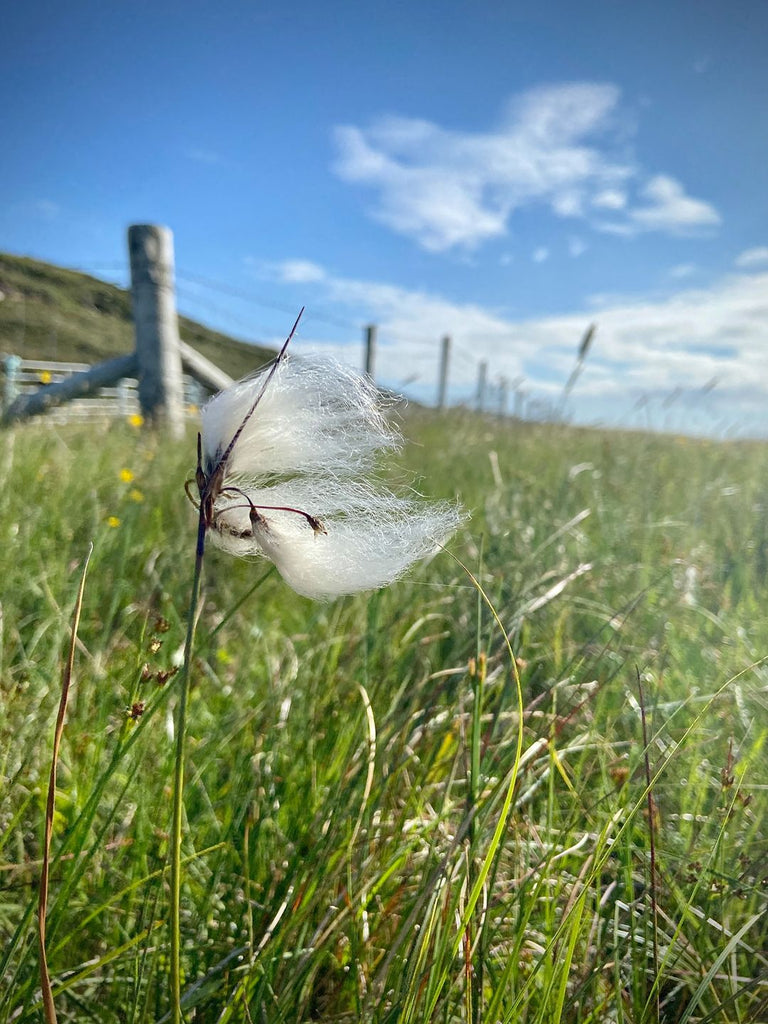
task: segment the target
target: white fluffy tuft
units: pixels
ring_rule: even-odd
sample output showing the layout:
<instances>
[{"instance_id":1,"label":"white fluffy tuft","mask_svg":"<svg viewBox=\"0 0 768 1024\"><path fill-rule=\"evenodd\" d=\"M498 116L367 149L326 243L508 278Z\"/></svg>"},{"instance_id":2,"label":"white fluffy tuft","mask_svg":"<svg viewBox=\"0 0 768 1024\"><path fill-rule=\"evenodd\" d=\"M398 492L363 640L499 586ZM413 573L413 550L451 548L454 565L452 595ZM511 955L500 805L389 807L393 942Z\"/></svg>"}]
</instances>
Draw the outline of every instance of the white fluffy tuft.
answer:
<instances>
[{"instance_id":1,"label":"white fluffy tuft","mask_svg":"<svg viewBox=\"0 0 768 1024\"><path fill-rule=\"evenodd\" d=\"M374 385L350 369L332 361L314 362L285 357L269 382L256 410L246 424L230 458L227 469L228 476L258 478L275 474L302 473L352 472L366 463L378 449L398 446L398 439L383 419ZM233 385L213 398L202 410L202 430L205 456L210 465L225 450L263 386L268 370Z\"/></svg>"},{"instance_id":2,"label":"white fluffy tuft","mask_svg":"<svg viewBox=\"0 0 768 1024\"><path fill-rule=\"evenodd\" d=\"M369 380L332 361L308 362L288 357L280 363L255 410L242 431L227 461L223 493L217 498L210 540L225 550L240 556L263 555L272 560L287 583L300 594L320 600L385 586L403 574L412 563L437 551L464 518L458 506L400 498L365 478L378 451L397 448L400 439L383 418L376 389ZM203 466L209 475L237 431L263 385L268 370L218 393L202 410ZM300 512L275 510L264 506L287 506L320 520L326 533L317 532ZM259 515L249 515L253 505Z\"/></svg>"}]
</instances>

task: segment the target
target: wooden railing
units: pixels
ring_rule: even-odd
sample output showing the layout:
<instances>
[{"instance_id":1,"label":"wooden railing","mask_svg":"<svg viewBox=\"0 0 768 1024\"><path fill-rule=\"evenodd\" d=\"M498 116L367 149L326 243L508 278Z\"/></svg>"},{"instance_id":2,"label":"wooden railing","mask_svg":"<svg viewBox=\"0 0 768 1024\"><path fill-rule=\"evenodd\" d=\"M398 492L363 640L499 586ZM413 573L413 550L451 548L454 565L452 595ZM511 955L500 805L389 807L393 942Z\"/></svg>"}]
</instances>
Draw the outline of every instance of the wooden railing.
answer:
<instances>
[{"instance_id":1,"label":"wooden railing","mask_svg":"<svg viewBox=\"0 0 768 1024\"><path fill-rule=\"evenodd\" d=\"M4 413L21 397L45 392L46 387L61 384L76 374L86 374L93 369L89 364L48 360L32 360L10 355L0 359L0 412ZM73 398L65 403L51 405L48 415L53 422L68 422L89 420L95 418L140 416L141 412L138 390L138 379L129 376L121 378L115 383L100 387L88 394ZM182 374L183 410L189 415L196 415L200 406L210 392L189 374Z\"/></svg>"}]
</instances>

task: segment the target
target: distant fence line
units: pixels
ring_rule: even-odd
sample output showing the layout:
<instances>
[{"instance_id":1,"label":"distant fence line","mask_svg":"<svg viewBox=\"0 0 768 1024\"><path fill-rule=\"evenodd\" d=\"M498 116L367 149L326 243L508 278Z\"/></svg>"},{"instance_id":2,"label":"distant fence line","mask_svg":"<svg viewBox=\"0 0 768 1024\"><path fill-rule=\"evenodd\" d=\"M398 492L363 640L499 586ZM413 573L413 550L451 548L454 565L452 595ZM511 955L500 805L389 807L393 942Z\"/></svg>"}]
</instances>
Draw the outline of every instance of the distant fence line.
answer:
<instances>
[{"instance_id":1,"label":"distant fence line","mask_svg":"<svg viewBox=\"0 0 768 1024\"><path fill-rule=\"evenodd\" d=\"M29 360L13 354L0 357L0 418L18 401L38 395L41 402L47 387L63 383L77 374L87 374L94 368L88 363L47 360ZM54 423L80 422L98 418L115 417L128 417L140 415L139 382L136 377L122 377L114 384L100 387L86 395L74 398L62 404L53 404L44 411ZM508 406L508 384L503 378L496 384L489 384L485 376L487 364L482 363L476 396L468 403L478 411L505 417L511 412L515 418L524 419L525 392L514 390L515 403L511 411ZM183 414L189 417L196 417L200 407L217 388L203 386L194 376L184 373L182 377ZM536 408L531 402L529 411L532 416L544 415L550 411ZM438 407L443 408L446 400L444 396ZM442 365L448 369L445 360Z\"/></svg>"}]
</instances>

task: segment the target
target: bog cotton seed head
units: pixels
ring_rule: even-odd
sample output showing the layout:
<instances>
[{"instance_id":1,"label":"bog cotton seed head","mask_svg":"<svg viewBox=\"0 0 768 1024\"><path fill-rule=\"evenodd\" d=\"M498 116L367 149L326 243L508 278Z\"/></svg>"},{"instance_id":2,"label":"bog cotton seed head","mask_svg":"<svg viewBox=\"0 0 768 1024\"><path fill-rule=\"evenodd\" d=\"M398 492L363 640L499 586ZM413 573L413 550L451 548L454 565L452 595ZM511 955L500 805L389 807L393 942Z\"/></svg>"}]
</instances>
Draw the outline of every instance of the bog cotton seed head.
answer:
<instances>
[{"instance_id":1,"label":"bog cotton seed head","mask_svg":"<svg viewBox=\"0 0 768 1024\"><path fill-rule=\"evenodd\" d=\"M397 448L401 441L383 417L377 391L370 380L333 361L296 359L285 355L285 346L273 366L220 392L203 407L197 479L204 532L219 547L238 556L266 555L296 592L319 600L385 586L400 576L412 563L436 551L459 525L463 515L457 506L394 495L372 478L373 461L380 452Z\"/></svg>"}]
</instances>

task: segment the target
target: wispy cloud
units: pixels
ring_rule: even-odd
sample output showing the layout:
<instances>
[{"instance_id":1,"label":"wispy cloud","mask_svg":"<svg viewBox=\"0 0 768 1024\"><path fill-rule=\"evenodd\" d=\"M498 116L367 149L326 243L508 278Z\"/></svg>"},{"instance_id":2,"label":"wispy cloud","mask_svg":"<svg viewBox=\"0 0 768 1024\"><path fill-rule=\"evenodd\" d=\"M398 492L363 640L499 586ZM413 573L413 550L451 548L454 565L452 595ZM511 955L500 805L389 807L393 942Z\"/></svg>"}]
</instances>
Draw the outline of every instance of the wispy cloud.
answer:
<instances>
[{"instance_id":1,"label":"wispy cloud","mask_svg":"<svg viewBox=\"0 0 768 1024\"><path fill-rule=\"evenodd\" d=\"M664 173L645 179L626 145L626 118L620 112L618 87L605 83L572 83L535 88L511 99L496 129L485 132L456 131L427 120L392 116L377 117L367 128L346 124L335 129L337 157L333 168L342 180L373 190L372 216L391 229L416 240L425 249L437 252L460 246L470 249L506 233L511 216L521 208L535 204L546 207L558 218L582 218L604 230L630 235L645 231L680 233L718 225L720 217L708 202L688 196L679 181ZM599 224L599 214L611 214L610 223ZM634 208L629 200L632 190L641 200Z\"/></svg>"},{"instance_id":2,"label":"wispy cloud","mask_svg":"<svg viewBox=\"0 0 768 1024\"><path fill-rule=\"evenodd\" d=\"M598 209L615 210L622 210L627 206L628 198L625 191L617 189L606 189L595 194L592 198L592 205Z\"/></svg>"},{"instance_id":3,"label":"wispy cloud","mask_svg":"<svg viewBox=\"0 0 768 1024\"><path fill-rule=\"evenodd\" d=\"M751 268L768 264L768 246L760 246L745 250L736 257L735 266L742 268Z\"/></svg>"},{"instance_id":4,"label":"wispy cloud","mask_svg":"<svg viewBox=\"0 0 768 1024\"><path fill-rule=\"evenodd\" d=\"M263 264L262 268L264 275L272 277L282 283L310 283L322 281L326 276L326 271L318 264L308 260L298 259L290 259L275 263Z\"/></svg>"},{"instance_id":5,"label":"wispy cloud","mask_svg":"<svg viewBox=\"0 0 768 1024\"><path fill-rule=\"evenodd\" d=\"M630 221L638 230L647 231L657 230L675 234L687 234L700 229L715 227L721 223L720 215L710 203L687 196L683 187L676 179L666 175L657 175L646 184L640 192L646 204L628 212Z\"/></svg>"}]
</instances>

